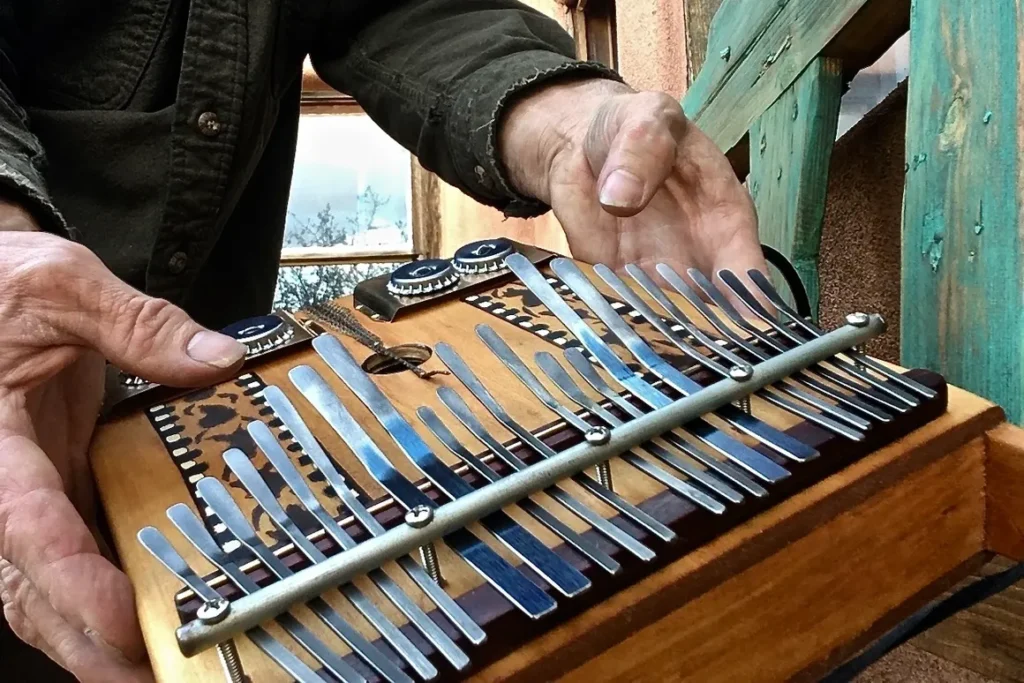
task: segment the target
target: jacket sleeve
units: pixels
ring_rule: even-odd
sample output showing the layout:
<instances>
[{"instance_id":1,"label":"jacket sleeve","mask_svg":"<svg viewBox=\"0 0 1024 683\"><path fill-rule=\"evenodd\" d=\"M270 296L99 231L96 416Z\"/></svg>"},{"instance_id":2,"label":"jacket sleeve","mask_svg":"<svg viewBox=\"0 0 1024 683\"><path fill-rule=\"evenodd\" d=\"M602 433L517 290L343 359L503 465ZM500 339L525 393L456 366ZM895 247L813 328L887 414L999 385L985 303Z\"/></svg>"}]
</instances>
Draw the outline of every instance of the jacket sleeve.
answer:
<instances>
[{"instance_id":1,"label":"jacket sleeve","mask_svg":"<svg viewBox=\"0 0 1024 683\"><path fill-rule=\"evenodd\" d=\"M620 78L615 72L599 64L576 60L573 40L557 22L515 0L408 0L391 5L391 10L341 10L356 4L331 0L334 9L311 56L312 65L327 84L354 97L379 126L418 158L422 165L479 202L502 210L507 216L528 217L542 214L549 208L534 199L520 195L510 185L498 157L497 136L502 115L512 102L531 88L558 78L587 77ZM356 30L336 30L340 26L356 26Z\"/></svg>"},{"instance_id":2,"label":"jacket sleeve","mask_svg":"<svg viewBox=\"0 0 1024 683\"><path fill-rule=\"evenodd\" d=\"M65 220L49 198L43 174L45 162L44 152L38 139L31 133L26 112L19 104L17 99L19 82L18 62L19 48L18 41L23 32L17 24L18 2L0 2L0 199L18 202L33 215L44 230L71 237Z\"/></svg>"}]
</instances>

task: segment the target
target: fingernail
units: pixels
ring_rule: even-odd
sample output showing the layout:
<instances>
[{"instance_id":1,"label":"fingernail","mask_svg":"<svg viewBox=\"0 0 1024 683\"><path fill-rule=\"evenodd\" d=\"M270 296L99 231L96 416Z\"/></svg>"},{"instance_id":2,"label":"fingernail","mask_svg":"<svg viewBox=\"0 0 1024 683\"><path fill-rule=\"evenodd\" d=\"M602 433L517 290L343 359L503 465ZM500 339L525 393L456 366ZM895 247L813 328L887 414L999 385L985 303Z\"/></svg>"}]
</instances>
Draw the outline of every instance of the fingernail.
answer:
<instances>
[{"instance_id":1,"label":"fingernail","mask_svg":"<svg viewBox=\"0 0 1024 683\"><path fill-rule=\"evenodd\" d=\"M601 189L600 200L603 205L624 208L634 208L640 205L643 199L644 185L639 177L625 169L617 169L609 175Z\"/></svg>"},{"instance_id":2,"label":"fingernail","mask_svg":"<svg viewBox=\"0 0 1024 683\"><path fill-rule=\"evenodd\" d=\"M187 348L187 353L193 360L222 369L231 367L238 363L245 355L247 350L245 345L227 336L217 333L204 330L195 334L189 342Z\"/></svg>"}]
</instances>

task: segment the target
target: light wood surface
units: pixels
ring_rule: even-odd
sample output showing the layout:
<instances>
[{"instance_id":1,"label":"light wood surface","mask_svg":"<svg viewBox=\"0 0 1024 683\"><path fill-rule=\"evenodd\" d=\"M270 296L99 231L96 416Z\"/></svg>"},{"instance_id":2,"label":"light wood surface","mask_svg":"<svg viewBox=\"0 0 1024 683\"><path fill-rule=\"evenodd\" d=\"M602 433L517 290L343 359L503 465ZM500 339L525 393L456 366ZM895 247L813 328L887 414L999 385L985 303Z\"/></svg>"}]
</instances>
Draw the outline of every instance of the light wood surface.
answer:
<instances>
[{"instance_id":1,"label":"light wood surface","mask_svg":"<svg viewBox=\"0 0 1024 683\"><path fill-rule=\"evenodd\" d=\"M947 413L907 436L785 500L590 607L473 674L475 680L550 680L583 666L569 679L642 680L623 672L616 658L627 659L659 675L676 676L690 641L705 643L691 655L704 654L717 665L702 671L750 671L721 653L745 645L760 625L767 640L796 644L810 629L815 636L772 666L800 671L818 666L862 636L867 623L879 623L985 549L985 433L1003 420L998 407L952 388ZM221 478L268 542L286 556L290 549L229 476L219 456L249 419L261 419L246 380L168 403L182 434L190 439L192 469L180 472L145 414L130 415L99 428L92 449L93 466L117 549L135 588L144 632L159 681L217 680L220 666L211 651L191 660L179 655L173 633L180 620L173 599L181 586L138 545L134 535L144 525L158 526L201 574L212 571L166 522L165 509L182 501L198 510L185 483L193 470ZM545 349L560 358L559 348L531 331L468 303L455 301L389 323L363 322L387 344L449 342L469 363L515 418L535 431L555 421L489 352L473 331L479 322L492 326L533 369L533 352ZM347 475L373 501L384 494L286 378L289 368L306 363L319 372L398 468L414 481L422 478L372 416L308 348L252 368L253 377L282 388ZM510 438L451 376L424 381L409 373L375 376L377 384L445 462L454 461L416 420L415 408L430 405L472 451L483 450L451 417L436 398L436 387L447 384L461 393L500 439ZM633 504L664 498L663 487L615 463L616 490ZM489 589L443 546L439 550L450 594L465 596ZM522 298L522 288L508 284L485 294L557 332L558 322ZM247 642L241 645L247 669L256 682L287 680ZM816 631L798 618L804 608L814 615L828 606L848 618L833 618ZM798 421L754 400L755 415L786 429ZM781 595L789 596L784 615L793 622L792 633L781 634L769 619ZM547 544L555 546L557 539L517 510L508 512ZM671 346L645 324L629 320L661 353L670 354ZM366 635L373 631L333 594L327 600ZM302 608L295 614L341 652L347 651ZM570 482L565 487L607 518L613 511ZM541 494L534 498L576 529L583 525ZM823 590L832 582L851 582L826 605L817 605ZM384 569L426 608L430 607L393 565ZM366 582L358 582L399 625L404 621ZM515 561L504 547L475 526L470 529L508 560ZM360 362L370 353L346 337L339 337ZM874 617L851 617L867 594ZM337 507L320 483L314 490L332 513ZM680 631L674 648L662 647L666 631ZM876 585L886 570L894 578L885 592ZM491 632L490 644L501 643L505 632ZM252 455L258 468L267 465L258 451ZM586 661L606 651L610 654L589 666ZM436 358L423 367L443 369ZM273 625L269 630L289 642ZM297 461L307 475L310 465Z\"/></svg>"}]
</instances>

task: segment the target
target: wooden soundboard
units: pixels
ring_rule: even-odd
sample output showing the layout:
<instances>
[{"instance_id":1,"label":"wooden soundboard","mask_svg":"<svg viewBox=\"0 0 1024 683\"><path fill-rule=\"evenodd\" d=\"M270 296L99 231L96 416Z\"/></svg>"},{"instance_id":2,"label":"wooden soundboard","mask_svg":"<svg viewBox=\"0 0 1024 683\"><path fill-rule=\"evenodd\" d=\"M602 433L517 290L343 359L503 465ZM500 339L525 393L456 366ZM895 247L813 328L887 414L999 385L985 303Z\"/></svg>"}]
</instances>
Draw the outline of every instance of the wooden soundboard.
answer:
<instances>
[{"instance_id":1,"label":"wooden soundboard","mask_svg":"<svg viewBox=\"0 0 1024 683\"><path fill-rule=\"evenodd\" d=\"M785 463L794 476L771 489L767 499L748 499L716 517L615 460L611 463L615 491L679 532L675 544L652 545L659 558L646 564L618 552L624 571L614 579L602 573L517 507L506 512L594 581L582 597L559 600L559 610L535 622L524 618L442 544L437 546L445 587L488 633L487 641L478 647L456 639L473 661L471 668L458 674L434 654L441 680L506 681L740 681L814 680L979 565L993 552L1024 560L1024 434L1006 423L999 407L946 384L934 374L914 370L914 379L939 391L939 398L868 434L863 443L844 441L753 397L752 414L817 446L822 456L811 463ZM215 649L188 658L180 653L174 630L193 614L199 603L139 544L135 534L146 525L161 530L200 576L219 575L177 532L164 514L169 506L186 502L220 543L232 543L196 495L195 483L204 476L222 480L267 544L296 569L304 563L220 459L231 446L246 452L301 527L316 529L244 430L250 420L267 420L329 511L337 511L337 498L287 432L280 432L260 393L269 384L283 389L359 495L386 527L402 522L402 513L323 419L294 389L286 373L302 363L317 370L398 469L435 499L439 496L370 414L306 343L271 357L250 362L236 379L120 415L98 428L91 450L92 466L121 563L134 584L144 636L158 681L219 681L224 675ZM432 349L441 341L455 347L516 419L559 449L580 441L491 355L473 330L479 324L489 325L538 373L532 354L545 350L557 357L577 340L520 284L508 276L483 289L473 289L384 323L357 313L360 322L389 347L412 343ZM466 394L456 377L442 375L422 379L408 371L371 377L441 459L455 467L458 461L417 420L416 408L430 405L464 444L479 456L487 450L448 414L435 393L440 385ZM291 680L242 637L236 640L247 675L255 682ZM627 323L675 366L689 368L686 358L641 317L619 309ZM628 364L636 362L577 297L560 292ZM370 640L377 634L335 592L325 599ZM303 607L292 613L341 653L348 650ZM392 563L384 568L428 614L433 606ZM372 354L368 349L320 321L361 362ZM521 562L476 524L470 529L513 565ZM554 514L578 532L597 537L577 518L547 503ZM481 407L476 414L493 433L510 442L510 434ZM398 625L406 618L382 598L379 607ZM669 295L694 321L702 319L681 296ZM580 266L605 295L616 298L588 266ZM612 519L614 510L588 497L591 508ZM426 370L445 370L435 355L420 366ZM310 537L329 554L335 550L322 534ZM365 578L354 582L369 595L378 595ZM289 641L277 625L264 627L282 642ZM408 624L403 629L417 645L424 642ZM257 567L252 576L265 583L268 576ZM457 469L475 487L481 479ZM575 482L563 487L586 498ZM310 667L317 663L293 647ZM362 529L347 525L358 541Z\"/></svg>"}]
</instances>

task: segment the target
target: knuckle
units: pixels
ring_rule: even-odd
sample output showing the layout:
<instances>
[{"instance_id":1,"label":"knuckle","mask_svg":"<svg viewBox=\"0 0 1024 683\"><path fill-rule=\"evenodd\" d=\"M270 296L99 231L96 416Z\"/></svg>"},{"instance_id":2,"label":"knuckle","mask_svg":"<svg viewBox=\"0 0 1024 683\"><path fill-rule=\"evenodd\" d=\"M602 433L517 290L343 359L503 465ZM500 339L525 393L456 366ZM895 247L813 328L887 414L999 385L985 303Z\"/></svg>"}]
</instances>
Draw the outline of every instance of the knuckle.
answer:
<instances>
[{"instance_id":1,"label":"knuckle","mask_svg":"<svg viewBox=\"0 0 1024 683\"><path fill-rule=\"evenodd\" d=\"M110 334L112 343L121 353L146 354L155 351L162 340L166 340L166 332L175 321L179 309L167 300L149 297L141 294L111 297L110 306L104 318L110 321Z\"/></svg>"}]
</instances>

